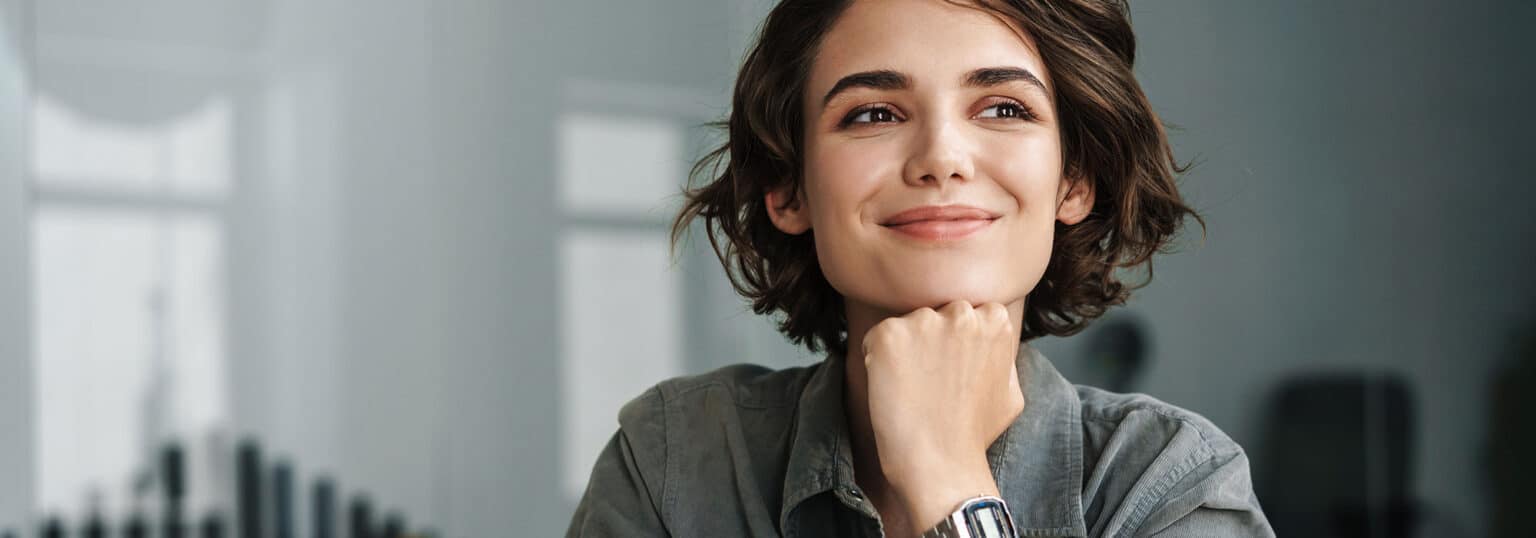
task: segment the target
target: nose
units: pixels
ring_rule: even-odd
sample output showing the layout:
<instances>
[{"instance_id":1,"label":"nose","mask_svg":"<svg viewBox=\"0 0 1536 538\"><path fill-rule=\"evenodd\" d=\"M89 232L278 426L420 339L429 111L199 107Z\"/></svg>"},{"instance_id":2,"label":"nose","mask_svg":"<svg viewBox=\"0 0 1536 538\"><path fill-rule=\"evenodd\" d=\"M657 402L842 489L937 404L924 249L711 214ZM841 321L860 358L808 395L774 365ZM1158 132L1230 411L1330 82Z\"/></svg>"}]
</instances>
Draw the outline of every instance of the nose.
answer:
<instances>
[{"instance_id":1,"label":"nose","mask_svg":"<svg viewBox=\"0 0 1536 538\"><path fill-rule=\"evenodd\" d=\"M934 185L941 188L950 180L968 180L974 176L973 164L961 132L951 120L929 122L921 129L913 142L913 149L903 169L903 181L912 186Z\"/></svg>"}]
</instances>

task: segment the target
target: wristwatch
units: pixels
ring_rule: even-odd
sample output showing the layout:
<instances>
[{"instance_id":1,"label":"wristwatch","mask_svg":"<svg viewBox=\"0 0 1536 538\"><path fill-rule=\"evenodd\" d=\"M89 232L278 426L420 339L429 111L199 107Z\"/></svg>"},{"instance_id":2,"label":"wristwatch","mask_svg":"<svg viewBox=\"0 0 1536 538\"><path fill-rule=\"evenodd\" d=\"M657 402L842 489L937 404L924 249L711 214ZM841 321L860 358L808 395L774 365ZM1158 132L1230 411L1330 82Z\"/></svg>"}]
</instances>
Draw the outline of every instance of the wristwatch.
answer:
<instances>
[{"instance_id":1,"label":"wristwatch","mask_svg":"<svg viewBox=\"0 0 1536 538\"><path fill-rule=\"evenodd\" d=\"M1017 533L1009 511L1003 499L993 496L979 496L966 500L951 514L935 526L921 534L921 538L1017 538Z\"/></svg>"}]
</instances>

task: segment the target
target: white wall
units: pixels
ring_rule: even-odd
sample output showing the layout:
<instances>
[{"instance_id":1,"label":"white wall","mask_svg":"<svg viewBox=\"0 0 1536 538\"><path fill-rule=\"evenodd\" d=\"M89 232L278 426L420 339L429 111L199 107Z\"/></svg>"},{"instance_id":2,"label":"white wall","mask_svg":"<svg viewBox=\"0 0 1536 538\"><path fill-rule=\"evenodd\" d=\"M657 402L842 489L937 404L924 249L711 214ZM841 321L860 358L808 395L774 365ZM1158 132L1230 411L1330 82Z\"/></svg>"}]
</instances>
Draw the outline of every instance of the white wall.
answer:
<instances>
[{"instance_id":1,"label":"white wall","mask_svg":"<svg viewBox=\"0 0 1536 538\"><path fill-rule=\"evenodd\" d=\"M0 529L29 526L33 478L32 456L33 445L30 300L29 287L30 258L26 179L30 173L28 136L32 51L30 2L26 0L0 0Z\"/></svg>"}]
</instances>

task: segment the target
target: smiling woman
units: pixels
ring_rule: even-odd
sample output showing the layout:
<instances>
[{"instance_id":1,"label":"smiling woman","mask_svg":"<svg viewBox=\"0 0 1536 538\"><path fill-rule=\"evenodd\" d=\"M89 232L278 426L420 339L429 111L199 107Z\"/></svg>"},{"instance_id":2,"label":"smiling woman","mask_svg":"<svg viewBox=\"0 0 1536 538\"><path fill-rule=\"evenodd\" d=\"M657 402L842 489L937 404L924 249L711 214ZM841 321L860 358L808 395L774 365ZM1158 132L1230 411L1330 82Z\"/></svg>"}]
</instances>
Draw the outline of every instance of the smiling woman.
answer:
<instances>
[{"instance_id":1,"label":"smiling woman","mask_svg":"<svg viewBox=\"0 0 1536 538\"><path fill-rule=\"evenodd\" d=\"M623 407L619 429L597 461L569 536L1012 536L1273 535L1253 493L1245 453L1213 424L1196 414L1143 395L1122 395L1070 384L1027 342L1042 335L1072 335L1130 295L1115 270L1145 266L1190 216L1174 182L1179 169L1157 117L1132 74L1134 42L1124 3L1104 0L1022 0L971 2L927 0L783 1L771 12L737 79L725 143L699 162L693 172L708 182L690 191L673 227L674 241L698 218L733 283L759 314L781 315L780 330L793 341L828 354L818 365L774 371L746 364L661 382Z\"/></svg>"}]
</instances>

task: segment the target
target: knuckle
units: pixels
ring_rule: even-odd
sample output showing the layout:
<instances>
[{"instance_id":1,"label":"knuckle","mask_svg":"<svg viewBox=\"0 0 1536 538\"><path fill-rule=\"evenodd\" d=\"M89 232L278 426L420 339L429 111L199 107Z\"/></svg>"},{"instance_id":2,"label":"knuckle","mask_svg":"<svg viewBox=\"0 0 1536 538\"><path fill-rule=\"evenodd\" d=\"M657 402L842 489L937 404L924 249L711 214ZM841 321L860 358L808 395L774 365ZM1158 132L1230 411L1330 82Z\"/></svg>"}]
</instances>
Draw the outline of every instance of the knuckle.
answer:
<instances>
[{"instance_id":1,"label":"knuckle","mask_svg":"<svg viewBox=\"0 0 1536 538\"><path fill-rule=\"evenodd\" d=\"M944 319L959 319L968 316L970 309L968 304L962 301L957 300L944 304L941 308L939 312Z\"/></svg>"},{"instance_id":2,"label":"knuckle","mask_svg":"<svg viewBox=\"0 0 1536 538\"><path fill-rule=\"evenodd\" d=\"M863 350L868 354L872 348L886 340L890 327L884 323L874 325L870 330L865 333L862 342Z\"/></svg>"},{"instance_id":3,"label":"knuckle","mask_svg":"<svg viewBox=\"0 0 1536 538\"><path fill-rule=\"evenodd\" d=\"M985 318L988 325L998 330L1008 330L1012 325L1008 312L1005 307L999 305L989 310Z\"/></svg>"},{"instance_id":4,"label":"knuckle","mask_svg":"<svg viewBox=\"0 0 1536 538\"><path fill-rule=\"evenodd\" d=\"M989 303L980 307L980 312L984 319L994 322L1007 319L1007 310L1003 305L996 303Z\"/></svg>"}]
</instances>

